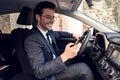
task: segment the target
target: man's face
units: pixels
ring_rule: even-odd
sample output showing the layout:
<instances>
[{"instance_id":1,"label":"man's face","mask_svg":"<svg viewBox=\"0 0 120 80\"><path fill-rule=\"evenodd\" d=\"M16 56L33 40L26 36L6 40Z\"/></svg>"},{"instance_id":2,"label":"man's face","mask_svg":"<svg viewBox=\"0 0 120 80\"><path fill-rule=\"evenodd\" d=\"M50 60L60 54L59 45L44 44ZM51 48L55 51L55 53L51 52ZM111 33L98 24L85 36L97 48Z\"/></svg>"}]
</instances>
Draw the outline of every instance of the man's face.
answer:
<instances>
[{"instance_id":1,"label":"man's face","mask_svg":"<svg viewBox=\"0 0 120 80\"><path fill-rule=\"evenodd\" d=\"M45 31L47 30L51 30L52 28L52 26L54 22L54 10L53 10L49 8L45 8L47 9L43 9L43 14L40 16L39 14L37 19L38 21L38 27Z\"/></svg>"}]
</instances>

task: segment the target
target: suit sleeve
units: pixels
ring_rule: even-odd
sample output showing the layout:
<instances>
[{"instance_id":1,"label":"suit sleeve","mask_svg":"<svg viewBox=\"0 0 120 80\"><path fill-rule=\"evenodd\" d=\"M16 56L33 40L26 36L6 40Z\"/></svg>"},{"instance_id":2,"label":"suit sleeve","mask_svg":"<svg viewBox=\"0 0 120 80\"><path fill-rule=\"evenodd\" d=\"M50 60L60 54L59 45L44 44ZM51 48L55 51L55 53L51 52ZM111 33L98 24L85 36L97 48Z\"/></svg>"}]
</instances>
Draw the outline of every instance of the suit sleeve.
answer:
<instances>
[{"instance_id":1,"label":"suit sleeve","mask_svg":"<svg viewBox=\"0 0 120 80\"><path fill-rule=\"evenodd\" d=\"M44 46L42 42L41 44L40 40L39 42L35 39L33 38L35 37L30 38L32 37L28 37L25 41L24 43L25 47L25 51L26 51L30 61L32 67L34 71L35 76L39 78L40 79L45 78L50 76L54 76L55 74L65 70L66 68L65 64L64 64L59 56L56 58L52 60L47 62L45 61L44 52L47 51Z\"/></svg>"},{"instance_id":2,"label":"suit sleeve","mask_svg":"<svg viewBox=\"0 0 120 80\"><path fill-rule=\"evenodd\" d=\"M68 32L60 31L54 31L55 36L56 38L63 37L71 37L71 39L73 34Z\"/></svg>"}]
</instances>

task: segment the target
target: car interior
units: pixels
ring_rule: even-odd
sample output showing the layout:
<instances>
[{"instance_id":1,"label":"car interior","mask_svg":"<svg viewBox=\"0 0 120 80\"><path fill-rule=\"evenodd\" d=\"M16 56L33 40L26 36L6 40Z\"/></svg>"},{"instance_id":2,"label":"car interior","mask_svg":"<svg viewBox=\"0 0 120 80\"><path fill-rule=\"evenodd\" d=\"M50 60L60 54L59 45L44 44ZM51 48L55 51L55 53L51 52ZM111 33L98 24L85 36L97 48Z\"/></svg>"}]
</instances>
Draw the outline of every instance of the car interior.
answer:
<instances>
[{"instance_id":1,"label":"car interior","mask_svg":"<svg viewBox=\"0 0 120 80\"><path fill-rule=\"evenodd\" d=\"M74 58L77 60L79 60L85 62L91 69L93 73L95 80L120 80L120 33L106 32L100 32L94 28L93 35L91 35L91 32L89 28L88 30L86 30L82 36L79 41L80 42L82 43L82 47L81 47L77 57ZM26 28L19 28L12 30L12 32L10 34L6 33L2 33L1 29L0 32L0 80L12 80L10 79L17 80L33 80L33 71L28 60L27 54L26 53L24 49L24 40L29 33L30 29ZM21 11L17 20L16 23L20 25L32 25L34 20L33 17L33 15L32 8L28 7L24 6L26 7L22 7ZM59 52L63 52L65 45L71 42L75 43L76 41L76 39L72 38L65 38L61 37L61 38L56 39L59 50ZM1 8L0 13L8 13L1 10L4 8ZM75 0L75 2L80 1L82 0ZM74 12L75 7L70 10L73 10ZM17 13L17 9L12 11L16 11ZM59 13L61 12L57 11L55 12L59 12ZM31 2L33 1L31 0L30 0ZM66 14L66 13L67 12L63 13ZM60 0L56 0L58 1ZM16 9L15 7L14 9Z\"/></svg>"},{"instance_id":2,"label":"car interior","mask_svg":"<svg viewBox=\"0 0 120 80\"><path fill-rule=\"evenodd\" d=\"M25 53L23 45L24 39L29 32L29 29L25 28L27 29L18 28L14 30L10 33L12 34L2 34L1 32L0 37L0 44L3 44L1 45L0 45L0 49L1 57L3 57L3 60L1 60L2 64L1 63L1 67L6 68L2 70L0 72L2 78L6 80L10 80L8 79L12 78L12 76L19 72L21 72L25 73L29 71L29 73L32 69L29 68L30 65L26 58L27 58ZM20 14L16 23L18 24L25 25L31 25L32 23L31 24L32 20L32 12L30 8L26 7L25 7L21 10L21 14ZM3 73L4 71L4 75ZM27 65L24 65L25 64Z\"/></svg>"}]
</instances>

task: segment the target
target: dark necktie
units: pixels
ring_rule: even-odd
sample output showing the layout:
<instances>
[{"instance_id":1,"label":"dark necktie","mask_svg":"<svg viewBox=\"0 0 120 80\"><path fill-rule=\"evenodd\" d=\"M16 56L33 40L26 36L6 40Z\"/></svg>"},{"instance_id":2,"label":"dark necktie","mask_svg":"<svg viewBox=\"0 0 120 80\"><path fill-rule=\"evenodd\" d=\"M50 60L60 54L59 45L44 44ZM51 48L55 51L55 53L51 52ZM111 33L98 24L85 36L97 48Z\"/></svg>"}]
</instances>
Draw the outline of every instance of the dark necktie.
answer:
<instances>
[{"instance_id":1,"label":"dark necktie","mask_svg":"<svg viewBox=\"0 0 120 80\"><path fill-rule=\"evenodd\" d=\"M50 42L50 36L48 32L46 33L48 44L49 42L50 49L52 53L54 56L55 58L55 52L53 44L54 43L52 39Z\"/></svg>"},{"instance_id":2,"label":"dark necktie","mask_svg":"<svg viewBox=\"0 0 120 80\"><path fill-rule=\"evenodd\" d=\"M48 44L52 44L50 40L50 36L48 32L46 34L48 42L50 43Z\"/></svg>"}]
</instances>

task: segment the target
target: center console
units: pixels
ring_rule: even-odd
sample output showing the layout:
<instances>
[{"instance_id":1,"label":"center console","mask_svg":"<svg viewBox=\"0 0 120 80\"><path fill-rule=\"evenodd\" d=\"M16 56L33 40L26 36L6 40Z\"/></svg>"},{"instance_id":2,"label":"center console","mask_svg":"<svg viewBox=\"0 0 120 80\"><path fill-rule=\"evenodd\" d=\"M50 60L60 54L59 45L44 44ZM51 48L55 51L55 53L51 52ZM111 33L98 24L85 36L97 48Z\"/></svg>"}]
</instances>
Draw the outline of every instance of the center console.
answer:
<instances>
[{"instance_id":1,"label":"center console","mask_svg":"<svg viewBox=\"0 0 120 80\"><path fill-rule=\"evenodd\" d=\"M110 43L108 47L107 52L106 50L104 56L100 57L99 56L101 55L100 52L98 57L97 55L97 58L93 58L96 66L98 70L102 77L106 80L120 80L120 46L116 45L117 44Z\"/></svg>"}]
</instances>

